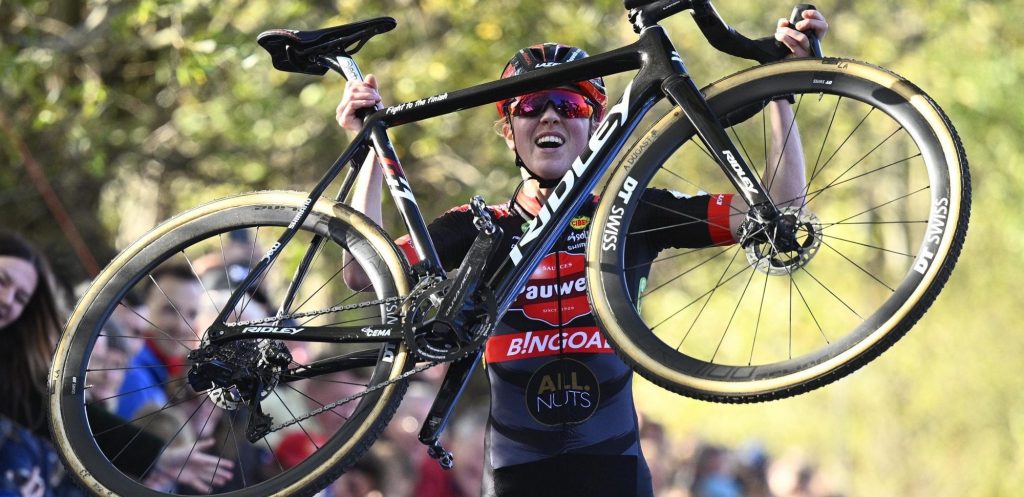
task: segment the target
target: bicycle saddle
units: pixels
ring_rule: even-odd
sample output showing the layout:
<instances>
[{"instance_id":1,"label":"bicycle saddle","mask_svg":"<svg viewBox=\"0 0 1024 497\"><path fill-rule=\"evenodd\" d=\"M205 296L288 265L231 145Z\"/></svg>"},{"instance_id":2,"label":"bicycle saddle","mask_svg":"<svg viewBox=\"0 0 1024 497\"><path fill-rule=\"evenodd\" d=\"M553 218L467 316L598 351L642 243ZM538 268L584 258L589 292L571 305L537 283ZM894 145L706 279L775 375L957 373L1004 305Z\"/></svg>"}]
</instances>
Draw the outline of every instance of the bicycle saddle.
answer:
<instances>
[{"instance_id":1,"label":"bicycle saddle","mask_svg":"<svg viewBox=\"0 0 1024 497\"><path fill-rule=\"evenodd\" d=\"M327 68L317 63L317 56L353 55L373 36L392 30L398 22L392 17L380 17L320 30L304 31L285 29L276 29L265 31L257 36L257 42L270 53L274 68L283 71L319 75L326 74Z\"/></svg>"}]
</instances>

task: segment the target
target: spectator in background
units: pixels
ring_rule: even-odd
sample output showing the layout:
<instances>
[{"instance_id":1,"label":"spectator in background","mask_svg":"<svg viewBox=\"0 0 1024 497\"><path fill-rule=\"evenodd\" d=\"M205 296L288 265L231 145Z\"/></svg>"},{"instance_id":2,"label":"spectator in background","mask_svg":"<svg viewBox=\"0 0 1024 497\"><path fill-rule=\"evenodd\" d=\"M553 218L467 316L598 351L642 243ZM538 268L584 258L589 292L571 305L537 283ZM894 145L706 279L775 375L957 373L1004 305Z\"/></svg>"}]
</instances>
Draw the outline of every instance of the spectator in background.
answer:
<instances>
[{"instance_id":1,"label":"spectator in background","mask_svg":"<svg viewBox=\"0 0 1024 497\"><path fill-rule=\"evenodd\" d=\"M49 439L44 406L46 399L46 378L61 326L61 313L56 296L56 285L50 269L42 253L19 236L10 233L0 232L0 332L5 345L0 350L0 409L0 413L42 438Z\"/></svg>"},{"instance_id":2,"label":"spectator in background","mask_svg":"<svg viewBox=\"0 0 1024 497\"><path fill-rule=\"evenodd\" d=\"M0 336L5 337L5 347L0 348L0 423L0 496L16 495L36 497L70 497L84 494L66 475L52 446L47 424L45 404L47 400L47 374L60 329L63 314L55 296L58 287L43 254L21 237L12 233L0 231ZM190 448L188 452L173 450L161 451L159 438L136 428L131 439L139 441L138 449L125 459L137 467L153 469L155 473L176 471L182 481L193 481L200 485L210 482L217 484L223 481L222 472L232 466L204 453L205 447ZM88 406L90 422L107 426L123 426L123 421L97 404ZM97 341L100 347L108 346L107 337ZM100 387L100 396L115 391L112 386L105 394Z\"/></svg>"},{"instance_id":3,"label":"spectator in background","mask_svg":"<svg viewBox=\"0 0 1024 497\"><path fill-rule=\"evenodd\" d=\"M164 264L156 269L151 275L152 284L149 288L145 300L151 326L146 331L146 344L138 356L140 370L149 370L157 384L167 384L168 388L182 387L168 382L183 378L185 374L185 358L190 351L198 346L200 339L195 324L203 291L201 284L187 265L179 264Z\"/></svg>"},{"instance_id":4,"label":"spectator in background","mask_svg":"<svg viewBox=\"0 0 1024 497\"><path fill-rule=\"evenodd\" d=\"M736 478L733 457L726 448L715 445L710 445L703 448L697 459L692 491L694 497L742 497L742 490Z\"/></svg>"},{"instance_id":5,"label":"spectator in background","mask_svg":"<svg viewBox=\"0 0 1024 497\"><path fill-rule=\"evenodd\" d=\"M118 392L115 414L124 419L131 420L138 419L146 412L158 409L167 404L167 397L164 391L164 387L148 369L139 367L146 359L148 352L143 352L146 345L146 332L150 327L147 309L143 298L134 292L129 292L115 309L112 321L118 328L119 342L128 360L123 381Z\"/></svg>"}]
</instances>

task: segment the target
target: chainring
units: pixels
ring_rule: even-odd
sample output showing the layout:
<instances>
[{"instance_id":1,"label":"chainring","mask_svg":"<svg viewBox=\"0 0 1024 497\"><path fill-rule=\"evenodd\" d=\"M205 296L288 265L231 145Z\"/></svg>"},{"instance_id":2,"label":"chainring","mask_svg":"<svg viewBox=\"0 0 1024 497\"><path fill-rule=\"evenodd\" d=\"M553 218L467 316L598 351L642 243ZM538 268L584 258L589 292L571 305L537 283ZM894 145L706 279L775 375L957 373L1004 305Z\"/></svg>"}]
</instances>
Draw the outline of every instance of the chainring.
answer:
<instances>
[{"instance_id":1,"label":"chainring","mask_svg":"<svg viewBox=\"0 0 1024 497\"><path fill-rule=\"evenodd\" d=\"M453 286L455 280L446 280L437 283L415 294L409 304L402 323L404 338L414 356L420 360L439 362L452 362L463 358L479 350L490 335L496 323L496 303L493 293L488 289L482 288L477 291L475 297L477 314L468 318L471 323L468 333L468 340L460 338L454 330L446 329L446 325L433 321L438 306Z\"/></svg>"}]
</instances>

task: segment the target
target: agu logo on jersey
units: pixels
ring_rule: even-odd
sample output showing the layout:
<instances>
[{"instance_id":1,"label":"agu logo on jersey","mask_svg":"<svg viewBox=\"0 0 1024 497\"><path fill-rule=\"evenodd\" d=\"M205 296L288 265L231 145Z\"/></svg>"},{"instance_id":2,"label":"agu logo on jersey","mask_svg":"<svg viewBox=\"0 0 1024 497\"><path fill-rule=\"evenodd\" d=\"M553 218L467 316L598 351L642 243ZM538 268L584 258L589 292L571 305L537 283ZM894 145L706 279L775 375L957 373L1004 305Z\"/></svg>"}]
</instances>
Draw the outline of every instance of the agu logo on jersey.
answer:
<instances>
[{"instance_id":1,"label":"agu logo on jersey","mask_svg":"<svg viewBox=\"0 0 1024 497\"><path fill-rule=\"evenodd\" d=\"M533 418L540 423L547 425L556 425L566 423L579 423L588 419L596 411L600 398L600 386L594 373L582 363L571 359L562 359L550 362L538 369L531 378L526 389L526 398L527 408Z\"/></svg>"}]
</instances>

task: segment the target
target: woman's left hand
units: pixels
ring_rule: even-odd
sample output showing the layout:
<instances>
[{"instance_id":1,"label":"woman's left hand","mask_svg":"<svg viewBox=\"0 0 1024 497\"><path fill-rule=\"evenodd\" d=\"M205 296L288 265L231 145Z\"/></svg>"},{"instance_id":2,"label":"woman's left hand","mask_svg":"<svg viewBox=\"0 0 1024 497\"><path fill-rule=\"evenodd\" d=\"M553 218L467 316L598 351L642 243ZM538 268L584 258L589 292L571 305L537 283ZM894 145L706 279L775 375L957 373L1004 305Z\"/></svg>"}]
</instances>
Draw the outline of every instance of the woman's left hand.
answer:
<instances>
[{"instance_id":1,"label":"woman's left hand","mask_svg":"<svg viewBox=\"0 0 1024 497\"><path fill-rule=\"evenodd\" d=\"M807 10L802 12L802 20L791 26L788 19L779 19L775 35L775 39L787 46L792 53L789 57L806 57L810 55L810 43L808 37L803 31L813 31L819 40L824 38L829 28L824 16L818 10Z\"/></svg>"}]
</instances>

